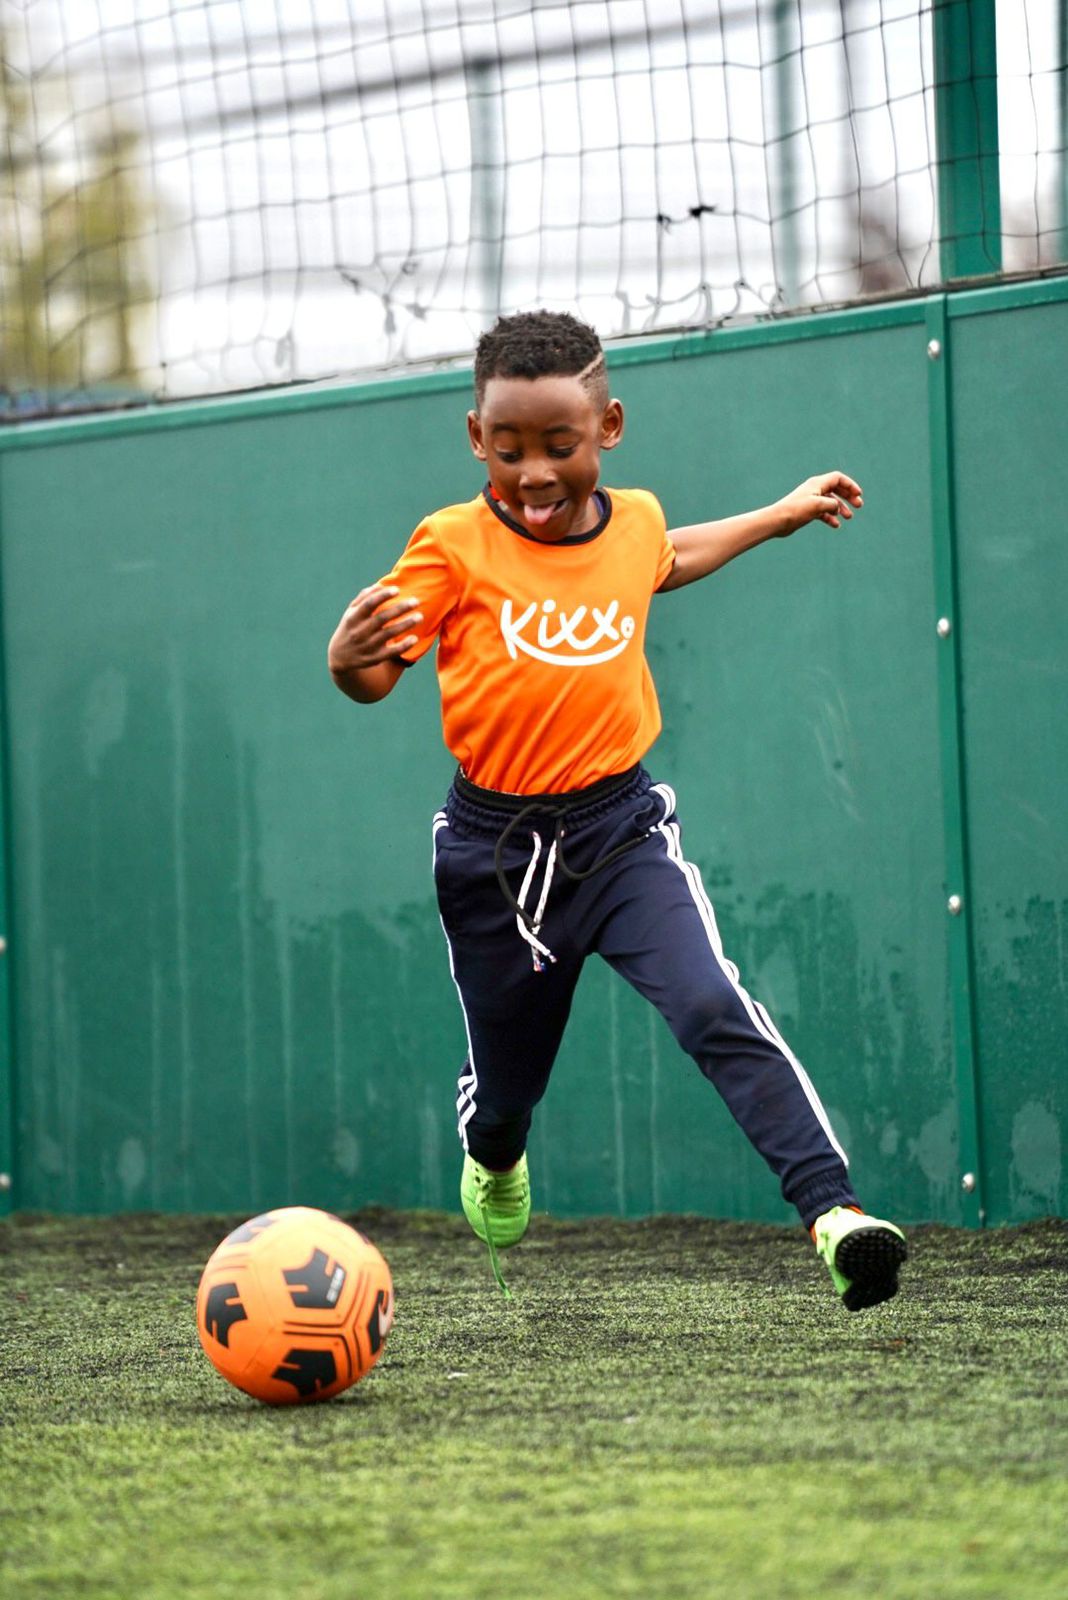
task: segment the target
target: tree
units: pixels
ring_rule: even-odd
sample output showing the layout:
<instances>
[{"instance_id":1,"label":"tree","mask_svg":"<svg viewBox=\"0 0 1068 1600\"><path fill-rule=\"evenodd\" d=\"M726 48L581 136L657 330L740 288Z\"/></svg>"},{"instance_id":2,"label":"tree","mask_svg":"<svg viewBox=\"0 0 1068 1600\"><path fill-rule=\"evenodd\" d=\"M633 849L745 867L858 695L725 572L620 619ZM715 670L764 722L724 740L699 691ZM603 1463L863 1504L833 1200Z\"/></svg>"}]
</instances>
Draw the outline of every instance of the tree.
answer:
<instances>
[{"instance_id":1,"label":"tree","mask_svg":"<svg viewBox=\"0 0 1068 1600\"><path fill-rule=\"evenodd\" d=\"M46 107L35 97L35 82L18 70L0 33L0 387L21 411L52 409L60 400L103 388L111 395L141 388L146 362L139 356L139 331L156 300L144 244L157 222L157 207L145 190L137 156L140 140L135 130L104 114L77 122L88 155L73 152L70 162L58 160L54 141L42 146L37 120ZM36 85L36 94L52 98L47 113L57 111L55 81ZM73 127L71 107L62 107Z\"/></svg>"}]
</instances>

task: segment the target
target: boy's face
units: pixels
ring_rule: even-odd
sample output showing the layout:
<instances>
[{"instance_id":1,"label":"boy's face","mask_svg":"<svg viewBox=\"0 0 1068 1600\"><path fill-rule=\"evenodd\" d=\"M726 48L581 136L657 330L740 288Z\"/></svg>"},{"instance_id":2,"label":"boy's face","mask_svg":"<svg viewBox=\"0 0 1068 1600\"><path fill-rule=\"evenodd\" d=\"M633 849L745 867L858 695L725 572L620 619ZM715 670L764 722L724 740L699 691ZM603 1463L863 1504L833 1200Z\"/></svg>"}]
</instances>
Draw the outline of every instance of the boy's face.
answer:
<instances>
[{"instance_id":1,"label":"boy's face","mask_svg":"<svg viewBox=\"0 0 1068 1600\"><path fill-rule=\"evenodd\" d=\"M611 399L603 409L595 404L583 383L576 376L548 375L534 379L494 377L486 385L480 410L468 413L469 438L476 457L487 463L490 483L511 514L536 539L550 543L594 528L600 514L591 498L598 481L601 450L614 448L623 434L623 410L619 401Z\"/></svg>"}]
</instances>

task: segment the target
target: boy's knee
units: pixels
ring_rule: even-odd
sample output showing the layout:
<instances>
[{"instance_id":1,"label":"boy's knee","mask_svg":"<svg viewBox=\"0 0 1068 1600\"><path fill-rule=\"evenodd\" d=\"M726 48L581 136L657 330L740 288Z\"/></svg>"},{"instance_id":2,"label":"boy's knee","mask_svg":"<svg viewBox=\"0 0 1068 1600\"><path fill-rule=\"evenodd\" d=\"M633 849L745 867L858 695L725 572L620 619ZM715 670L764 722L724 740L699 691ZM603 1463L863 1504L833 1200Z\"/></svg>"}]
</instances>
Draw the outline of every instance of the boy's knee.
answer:
<instances>
[{"instance_id":1,"label":"boy's knee","mask_svg":"<svg viewBox=\"0 0 1068 1600\"><path fill-rule=\"evenodd\" d=\"M698 1056L736 1034L739 1003L735 994L710 986L691 995L672 1019L672 1030L681 1047L690 1055Z\"/></svg>"}]
</instances>

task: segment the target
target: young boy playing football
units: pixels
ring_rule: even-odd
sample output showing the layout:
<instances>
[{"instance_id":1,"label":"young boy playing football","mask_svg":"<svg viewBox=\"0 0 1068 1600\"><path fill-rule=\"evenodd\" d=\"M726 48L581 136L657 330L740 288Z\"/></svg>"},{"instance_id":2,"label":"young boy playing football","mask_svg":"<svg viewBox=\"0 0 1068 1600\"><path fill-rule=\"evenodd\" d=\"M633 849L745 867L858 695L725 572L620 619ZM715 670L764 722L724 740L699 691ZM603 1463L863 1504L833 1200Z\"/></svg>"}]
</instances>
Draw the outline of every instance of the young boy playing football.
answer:
<instances>
[{"instance_id":1,"label":"young boy playing football","mask_svg":"<svg viewBox=\"0 0 1068 1600\"><path fill-rule=\"evenodd\" d=\"M503 318L478 342L468 438L489 479L475 500L434 512L421 523L391 573L355 596L330 640L329 667L337 687L362 704L382 700L436 640L445 742L460 767L435 824L435 885L469 1040L456 1100L464 1150L461 1203L475 1233L487 1243L499 1282L496 1251L521 1239L531 1212L526 1146L533 1109L545 1091L585 957L595 951L655 1005L779 1179L783 1195L800 1213L845 1305L855 1312L893 1296L907 1246L897 1226L862 1213L850 1183L845 1157L808 1075L726 956L697 868L684 857L673 789L653 781L641 763L661 727L656 694L643 649L650 598L706 577L749 548L819 520L835 528L863 503L859 485L839 471L810 478L778 502L744 515L668 530L658 501L648 491L600 488L601 455L623 437L623 406L609 394L604 354L595 331L568 315L540 311Z\"/></svg>"}]
</instances>

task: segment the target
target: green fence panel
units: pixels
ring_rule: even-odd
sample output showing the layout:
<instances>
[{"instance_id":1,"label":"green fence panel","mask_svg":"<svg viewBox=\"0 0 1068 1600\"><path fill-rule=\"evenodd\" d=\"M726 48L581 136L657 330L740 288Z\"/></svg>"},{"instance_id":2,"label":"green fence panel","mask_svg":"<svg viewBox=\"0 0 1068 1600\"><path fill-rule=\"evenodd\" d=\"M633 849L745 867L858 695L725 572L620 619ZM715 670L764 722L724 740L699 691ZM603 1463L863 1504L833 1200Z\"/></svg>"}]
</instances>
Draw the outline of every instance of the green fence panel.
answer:
<instances>
[{"instance_id":1,"label":"green fence panel","mask_svg":"<svg viewBox=\"0 0 1068 1600\"><path fill-rule=\"evenodd\" d=\"M3 639L0 633L0 1216L7 1214L13 1207L16 1127L15 1098L16 1093L11 980L11 904L8 889L8 854L10 831L7 824L8 770L7 730L5 717L4 666ZM3 614L2 594L0 594L0 618ZM0 548L3 529L0 524Z\"/></svg>"},{"instance_id":2,"label":"green fence panel","mask_svg":"<svg viewBox=\"0 0 1068 1600\"><path fill-rule=\"evenodd\" d=\"M1068 414L1068 317L1063 303L960 318L952 323L953 393L960 594L960 639L971 863L972 920L976 947L976 1002L987 1194L992 1221L1013 1221L1068 1209L1063 1134L1068 1121L1068 745L1065 734L1068 699L1068 543L1065 536L1068 474L1064 424Z\"/></svg>"},{"instance_id":3,"label":"green fence panel","mask_svg":"<svg viewBox=\"0 0 1068 1600\"><path fill-rule=\"evenodd\" d=\"M396 403L287 414L122 436L84 437L5 456L2 467L17 928L20 1205L64 1209L255 1207L293 1197L338 1206L382 1195L422 1204L443 1200L435 1142L448 1123L443 1065L457 1059L462 1038L431 899L429 812L448 778L429 672L410 684L402 702L360 714L328 681L325 644L345 601L386 566L430 496L472 489L456 399L399 391ZM400 460L405 436L420 440L408 466Z\"/></svg>"},{"instance_id":4,"label":"green fence panel","mask_svg":"<svg viewBox=\"0 0 1068 1600\"><path fill-rule=\"evenodd\" d=\"M425 510L476 492L481 476L465 445L466 378L450 375L26 429L0 442L13 1010L16 1070L15 1204L60 1210L259 1208L275 1203L453 1205L459 1164L452 1100L464 1039L430 880L430 821L449 781L430 660L377 707L354 707L325 674L325 643L346 600L385 569ZM673 523L729 513L774 498L810 472L840 464L865 486L865 511L839 533L818 526L755 551L703 584L655 599L648 642L666 727L647 764L677 789L686 845L716 905L725 947L806 1065L849 1152L864 1202L903 1217L964 1221L958 1077L951 1035L937 651L927 341L922 304L629 348L613 366L629 425L606 481L655 488ZM785 1220L776 1185L657 1016L601 966L591 963L531 1144L537 1204L561 1213L680 1211ZM1048 1194L997 1142L1008 1117L1020 1147L1058 1114L1036 1043L1024 1095L1003 1081L1016 1067L995 1048L1001 1005L1048 1024L1013 943L1056 904L1049 887L1006 868L993 831L999 804L969 795L976 814L976 944L1000 1001L978 1004L994 1221L1049 1209ZM993 648L1003 644L995 587L964 570L966 759L1016 726L1009 689L992 690L977 623L986 603ZM954 427L993 430L968 346L1014 318L986 315L956 322ZM1039 506L1060 472L1036 446L1027 494ZM958 504L968 527L973 493L993 507L958 454ZM1015 897L983 923L979 892L999 904L1006 872ZM1065 831L1045 797L1050 847ZM997 472L994 449L976 444L987 479ZM997 571L997 528L989 512L989 569ZM1064 302L1047 308L1064 345Z\"/></svg>"},{"instance_id":5,"label":"green fence panel","mask_svg":"<svg viewBox=\"0 0 1068 1600\"><path fill-rule=\"evenodd\" d=\"M811 472L840 465L863 484L866 508L838 533L819 526L751 553L705 583L661 598L654 607L650 657L662 692L666 725L652 764L679 790L685 845L700 866L720 923L725 948L806 1066L853 1161L856 1184L871 1207L958 1219L954 1158L957 1111L947 1028L934 650L929 624L932 582L923 329L918 323L754 347L743 342L690 366L642 365L626 373L633 428L627 476L657 486L672 521L682 523L767 502ZM760 1164L670 1042L658 1044L650 1087L648 1031L625 995L628 1059L621 1073L631 1092L624 1128L642 1129L645 1108L659 1184L616 1194L631 1209L696 1209L773 1219L788 1216ZM588 1045L576 1034L565 1048L589 1060L603 1034L592 994L587 1003Z\"/></svg>"}]
</instances>

